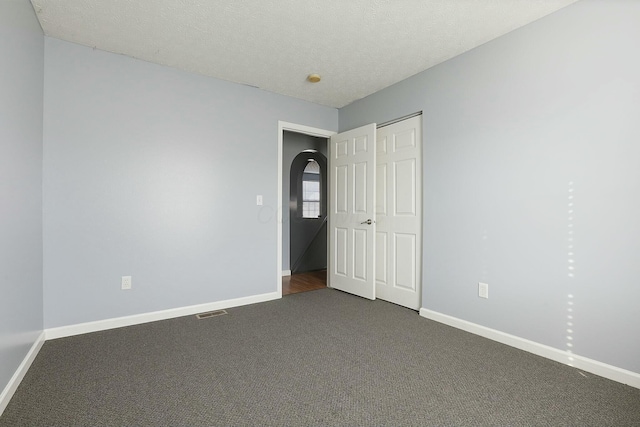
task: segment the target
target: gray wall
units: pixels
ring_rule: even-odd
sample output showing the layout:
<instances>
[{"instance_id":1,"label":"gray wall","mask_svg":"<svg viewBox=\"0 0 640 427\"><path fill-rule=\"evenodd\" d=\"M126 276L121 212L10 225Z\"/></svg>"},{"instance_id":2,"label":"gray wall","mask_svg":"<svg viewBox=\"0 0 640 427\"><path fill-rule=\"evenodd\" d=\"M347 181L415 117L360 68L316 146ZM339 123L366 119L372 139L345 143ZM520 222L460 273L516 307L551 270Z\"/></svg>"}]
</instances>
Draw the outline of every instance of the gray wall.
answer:
<instances>
[{"instance_id":1,"label":"gray wall","mask_svg":"<svg viewBox=\"0 0 640 427\"><path fill-rule=\"evenodd\" d=\"M290 192L290 170L293 159L301 152L307 149L313 149L322 153L327 157L328 147L326 139L298 133L285 131L283 141L283 168L282 175L283 185L282 192L283 196L282 217L282 231L283 235L282 250L282 270L290 270L290 200L289 196Z\"/></svg>"},{"instance_id":2,"label":"gray wall","mask_svg":"<svg viewBox=\"0 0 640 427\"><path fill-rule=\"evenodd\" d=\"M3 390L43 328L42 311L43 298L42 289L42 111L44 44L42 32L29 0L0 1L0 99L0 391Z\"/></svg>"},{"instance_id":3,"label":"gray wall","mask_svg":"<svg viewBox=\"0 0 640 427\"><path fill-rule=\"evenodd\" d=\"M251 88L193 74L45 37L44 158L44 320L47 328L277 291L277 156L278 120L332 130L337 129L337 110ZM120 276L132 275L133 290L120 291ZM255 206L258 193L264 196L264 207Z\"/></svg>"},{"instance_id":4,"label":"gray wall","mask_svg":"<svg viewBox=\"0 0 640 427\"><path fill-rule=\"evenodd\" d=\"M370 122L382 122L420 110L424 111L424 212L423 307L561 349L571 342L574 353L640 373L640 285L640 120L640 57L637 50L640 37L640 2L584 0L344 108L339 113L341 131ZM490 284L489 300L476 296L479 280ZM572 326L567 326L569 309L574 317Z\"/></svg>"}]
</instances>

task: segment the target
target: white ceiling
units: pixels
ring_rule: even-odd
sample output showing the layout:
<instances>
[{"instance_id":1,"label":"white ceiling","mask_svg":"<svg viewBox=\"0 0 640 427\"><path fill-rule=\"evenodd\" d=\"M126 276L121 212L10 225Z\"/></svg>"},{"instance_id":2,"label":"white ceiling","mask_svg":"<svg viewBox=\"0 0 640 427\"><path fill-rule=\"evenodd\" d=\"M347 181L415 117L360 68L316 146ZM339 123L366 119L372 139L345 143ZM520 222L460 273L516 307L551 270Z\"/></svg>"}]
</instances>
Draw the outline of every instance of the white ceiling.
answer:
<instances>
[{"instance_id":1,"label":"white ceiling","mask_svg":"<svg viewBox=\"0 0 640 427\"><path fill-rule=\"evenodd\" d=\"M577 0L327 0L314 2L295 0L31 0L46 35L92 47L263 89L333 107L341 107L560 9ZM320 73L322 82L314 84L305 81L309 73Z\"/></svg>"}]
</instances>

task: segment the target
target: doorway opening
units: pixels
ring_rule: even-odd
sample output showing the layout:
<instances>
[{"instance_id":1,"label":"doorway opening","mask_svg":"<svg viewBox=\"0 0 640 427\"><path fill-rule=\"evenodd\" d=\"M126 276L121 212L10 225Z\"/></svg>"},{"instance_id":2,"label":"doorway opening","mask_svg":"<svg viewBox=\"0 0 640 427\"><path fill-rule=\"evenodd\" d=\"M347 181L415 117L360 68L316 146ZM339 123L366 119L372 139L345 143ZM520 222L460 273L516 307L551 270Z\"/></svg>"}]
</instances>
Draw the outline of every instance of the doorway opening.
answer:
<instances>
[{"instance_id":1,"label":"doorway opening","mask_svg":"<svg viewBox=\"0 0 640 427\"><path fill-rule=\"evenodd\" d=\"M328 139L334 132L279 121L279 159L278 176L279 190L278 253L278 288L281 295L285 295L319 289L326 287L327 252L327 169Z\"/></svg>"},{"instance_id":2,"label":"doorway opening","mask_svg":"<svg viewBox=\"0 0 640 427\"><path fill-rule=\"evenodd\" d=\"M292 275L283 277L283 295L319 289L326 287L327 250L327 175L326 140L305 135L284 133L285 173L289 157L288 152L295 151L305 146L314 148L306 148L294 157L291 163L289 173L289 264Z\"/></svg>"}]
</instances>

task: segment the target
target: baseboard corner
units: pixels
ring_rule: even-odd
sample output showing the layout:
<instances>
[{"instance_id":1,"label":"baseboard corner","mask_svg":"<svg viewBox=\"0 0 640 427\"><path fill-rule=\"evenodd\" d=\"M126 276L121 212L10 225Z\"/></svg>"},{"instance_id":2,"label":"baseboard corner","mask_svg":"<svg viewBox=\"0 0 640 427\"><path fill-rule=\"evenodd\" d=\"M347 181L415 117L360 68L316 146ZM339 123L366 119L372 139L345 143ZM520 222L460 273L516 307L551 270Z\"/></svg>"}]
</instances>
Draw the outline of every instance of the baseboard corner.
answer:
<instances>
[{"instance_id":1,"label":"baseboard corner","mask_svg":"<svg viewBox=\"0 0 640 427\"><path fill-rule=\"evenodd\" d=\"M6 386L0 394L0 416L1 416L27 372L32 363L35 359L45 341L45 333L43 330L33 344L18 367Z\"/></svg>"}]
</instances>

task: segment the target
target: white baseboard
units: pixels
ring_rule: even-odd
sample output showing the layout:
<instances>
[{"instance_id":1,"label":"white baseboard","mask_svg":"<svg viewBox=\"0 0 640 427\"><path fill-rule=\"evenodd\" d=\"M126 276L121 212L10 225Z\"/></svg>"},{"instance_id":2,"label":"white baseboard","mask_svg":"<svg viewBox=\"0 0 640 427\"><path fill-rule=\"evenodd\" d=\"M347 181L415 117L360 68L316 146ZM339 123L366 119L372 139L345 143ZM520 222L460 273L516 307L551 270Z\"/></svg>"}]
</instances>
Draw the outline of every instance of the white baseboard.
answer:
<instances>
[{"instance_id":1,"label":"white baseboard","mask_svg":"<svg viewBox=\"0 0 640 427\"><path fill-rule=\"evenodd\" d=\"M285 276L291 276L291 270L282 270L282 274L283 278Z\"/></svg>"},{"instance_id":2,"label":"white baseboard","mask_svg":"<svg viewBox=\"0 0 640 427\"><path fill-rule=\"evenodd\" d=\"M596 375L640 389L640 374L571 353L499 331L421 307L420 316L499 342L564 364L565 364Z\"/></svg>"},{"instance_id":3,"label":"white baseboard","mask_svg":"<svg viewBox=\"0 0 640 427\"><path fill-rule=\"evenodd\" d=\"M281 295L277 292L257 295L203 304L201 304L140 314L65 326L46 329L45 334L47 340L77 335L139 324L185 316L192 315L208 311L219 310L251 304L269 301L281 298Z\"/></svg>"},{"instance_id":4,"label":"white baseboard","mask_svg":"<svg viewBox=\"0 0 640 427\"><path fill-rule=\"evenodd\" d=\"M32 363L45 341L45 333L42 332L35 341L12 377L0 395L0 416L1 416Z\"/></svg>"}]
</instances>

